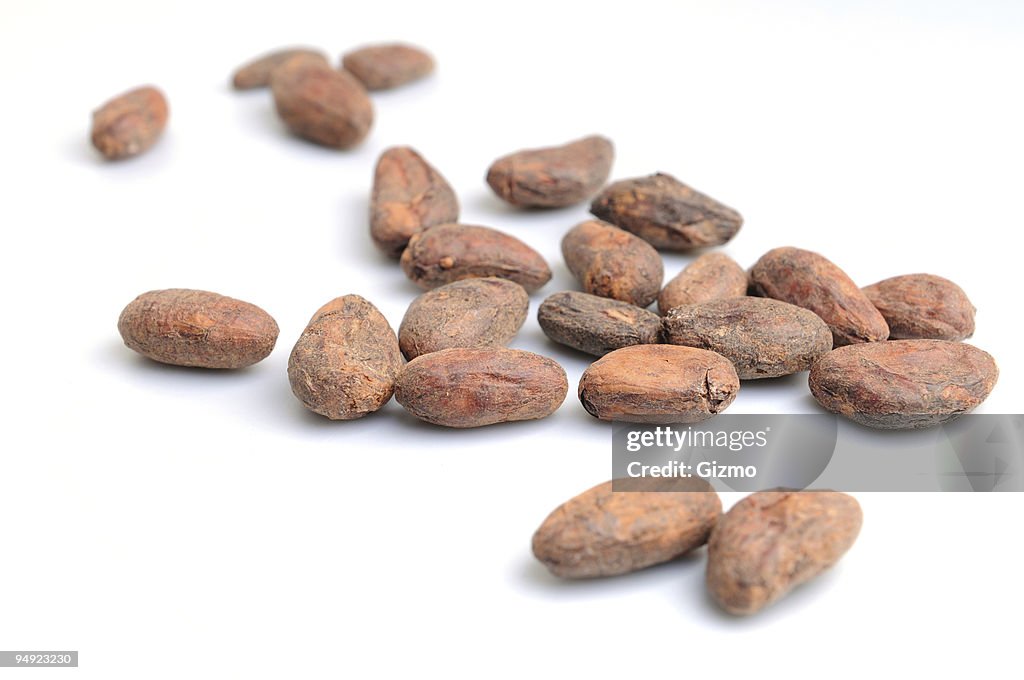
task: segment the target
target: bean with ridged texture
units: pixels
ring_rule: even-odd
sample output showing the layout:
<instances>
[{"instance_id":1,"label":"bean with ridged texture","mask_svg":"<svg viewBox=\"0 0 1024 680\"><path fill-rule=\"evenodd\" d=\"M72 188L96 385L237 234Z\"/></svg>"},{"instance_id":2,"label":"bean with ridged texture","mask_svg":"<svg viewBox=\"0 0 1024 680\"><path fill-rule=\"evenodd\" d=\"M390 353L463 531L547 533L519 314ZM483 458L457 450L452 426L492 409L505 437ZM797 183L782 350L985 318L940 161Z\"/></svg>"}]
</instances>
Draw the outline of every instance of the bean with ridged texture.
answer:
<instances>
[{"instance_id":1,"label":"bean with ridged texture","mask_svg":"<svg viewBox=\"0 0 1024 680\"><path fill-rule=\"evenodd\" d=\"M592 415L603 420L657 424L694 423L705 420L723 411L733 402L740 388L739 379L731 362L716 353L701 349L670 345L637 345L610 352L585 370L579 382L578 395L585 409Z\"/></svg>"},{"instance_id":2,"label":"bean with ridged texture","mask_svg":"<svg viewBox=\"0 0 1024 680\"><path fill-rule=\"evenodd\" d=\"M538 419L551 415L564 401L568 387L564 370L553 360L527 351L502 348L453 348L422 355L408 363L399 375L396 387L396 400L415 417L433 424L454 428L472 428L507 422Z\"/></svg>"},{"instance_id":3,"label":"bean with ridged texture","mask_svg":"<svg viewBox=\"0 0 1024 680\"><path fill-rule=\"evenodd\" d=\"M236 369L252 365L266 358L274 348L279 332L278 325L270 315L256 305L208 291L185 289L167 289L144 293L127 305L119 316L118 329L127 347L151 359L166 364L217 369Z\"/></svg>"},{"instance_id":4,"label":"bean with ridged texture","mask_svg":"<svg viewBox=\"0 0 1024 680\"><path fill-rule=\"evenodd\" d=\"M718 522L709 540L706 579L708 591L723 609L734 615L750 615L777 601L798 586L812 579L835 564L855 542L862 524L862 512L856 500L846 494L826 490L804 491L770 490L755 493L738 502Z\"/></svg>"},{"instance_id":5,"label":"bean with ridged texture","mask_svg":"<svg viewBox=\"0 0 1024 680\"><path fill-rule=\"evenodd\" d=\"M556 508L537 529L532 540L533 555L555 575L564 578L588 578L620 575L678 558L703 545L707 540L721 512L721 501L708 482L700 478L665 480L620 480L634 489L613 491L614 481L605 482L578 495Z\"/></svg>"}]
</instances>

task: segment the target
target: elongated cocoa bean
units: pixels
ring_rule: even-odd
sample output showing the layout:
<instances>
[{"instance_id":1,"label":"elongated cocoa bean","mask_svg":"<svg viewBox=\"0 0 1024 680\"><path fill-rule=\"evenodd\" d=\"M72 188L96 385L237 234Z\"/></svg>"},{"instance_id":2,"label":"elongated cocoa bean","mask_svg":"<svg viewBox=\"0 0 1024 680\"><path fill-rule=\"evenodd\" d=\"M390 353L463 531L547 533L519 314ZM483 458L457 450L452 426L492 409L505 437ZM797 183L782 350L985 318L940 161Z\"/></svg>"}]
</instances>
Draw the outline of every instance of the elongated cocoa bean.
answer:
<instances>
[{"instance_id":1,"label":"elongated cocoa bean","mask_svg":"<svg viewBox=\"0 0 1024 680\"><path fill-rule=\"evenodd\" d=\"M456 428L471 428L506 422L544 418L554 412L565 399L568 387L564 370L551 359L525 351L502 348L452 348L419 356L404 367L399 376L396 388L396 400L416 417L434 424Z\"/></svg>"},{"instance_id":2,"label":"elongated cocoa bean","mask_svg":"<svg viewBox=\"0 0 1024 680\"><path fill-rule=\"evenodd\" d=\"M507 279L520 284L529 292L534 292L552 278L550 269L540 254L518 239L502 232L482 226L450 224L436 226L413 235L401 258L402 269L412 281L422 288L431 289L454 281L471 278L495 277Z\"/></svg>"},{"instance_id":3,"label":"elongated cocoa bean","mask_svg":"<svg viewBox=\"0 0 1024 680\"><path fill-rule=\"evenodd\" d=\"M756 294L790 303L810 310L823 319L833 332L833 345L838 347L850 344L885 340L890 332L885 320L864 294L843 270L819 254L792 247L782 247L770 251L761 257L750 271L750 278Z\"/></svg>"},{"instance_id":4,"label":"elongated cocoa bean","mask_svg":"<svg viewBox=\"0 0 1024 680\"><path fill-rule=\"evenodd\" d=\"M399 258L412 235L426 228L441 224L454 222L458 219L459 207L456 195L443 176L410 147L393 147L383 152L377 163L371 200L370 221L371 236L375 244L389 256Z\"/></svg>"},{"instance_id":5,"label":"elongated cocoa bean","mask_svg":"<svg viewBox=\"0 0 1024 680\"><path fill-rule=\"evenodd\" d=\"M488 184L500 198L513 205L524 207L547 208L565 207L582 201L596 193L608 178L614 154L612 143L604 137L590 136L561 146L523 150L500 158L491 165L486 178Z\"/></svg>"},{"instance_id":6,"label":"elongated cocoa bean","mask_svg":"<svg viewBox=\"0 0 1024 680\"><path fill-rule=\"evenodd\" d=\"M664 320L664 338L667 343L702 348L716 352L732 361L741 380L777 377L809 369L814 362L832 349L832 335L827 325L813 312L781 301L765 298L740 297L675 307Z\"/></svg>"},{"instance_id":7,"label":"elongated cocoa bean","mask_svg":"<svg viewBox=\"0 0 1024 680\"><path fill-rule=\"evenodd\" d=\"M901 340L843 347L826 354L813 365L809 378L809 386L814 397L824 408L870 427L885 429L924 428L950 421L975 408L989 395L998 378L998 368L990 354L968 344L938 340Z\"/></svg>"},{"instance_id":8,"label":"elongated cocoa bean","mask_svg":"<svg viewBox=\"0 0 1024 680\"><path fill-rule=\"evenodd\" d=\"M714 599L728 612L739 615L753 614L834 565L855 542L862 524L862 513L858 502L848 495L832 491L796 491L775 490L755 493L741 500L720 519L712 534L708 548L707 587Z\"/></svg>"},{"instance_id":9,"label":"elongated cocoa bean","mask_svg":"<svg viewBox=\"0 0 1024 680\"><path fill-rule=\"evenodd\" d=\"M631 304L576 291L552 294L539 306L538 321L545 334L554 341L593 355L602 356L621 347L643 344L654 344L660 342L661 320L656 314Z\"/></svg>"},{"instance_id":10,"label":"elongated cocoa bean","mask_svg":"<svg viewBox=\"0 0 1024 680\"><path fill-rule=\"evenodd\" d=\"M619 181L609 186L596 197L591 206L591 213L603 220L635 234L660 249L684 251L704 247L724 244L733 238L744 222L738 212L684 184L670 175L659 173L650 176Z\"/></svg>"},{"instance_id":11,"label":"elongated cocoa bean","mask_svg":"<svg viewBox=\"0 0 1024 680\"><path fill-rule=\"evenodd\" d=\"M586 578L619 575L675 559L703 545L707 540L721 512L721 501L708 482L698 478L674 480L668 490L646 491L613 491L613 481L601 484L578 495L555 509L535 532L532 542L533 553L554 575L567 578Z\"/></svg>"},{"instance_id":12,"label":"elongated cocoa bean","mask_svg":"<svg viewBox=\"0 0 1024 680\"><path fill-rule=\"evenodd\" d=\"M591 415L604 420L662 424L699 422L719 413L730 405L739 391L739 379L731 363L722 356L707 350L670 345L636 345L611 352L591 365L581 377L578 393L583 406Z\"/></svg>"}]
</instances>

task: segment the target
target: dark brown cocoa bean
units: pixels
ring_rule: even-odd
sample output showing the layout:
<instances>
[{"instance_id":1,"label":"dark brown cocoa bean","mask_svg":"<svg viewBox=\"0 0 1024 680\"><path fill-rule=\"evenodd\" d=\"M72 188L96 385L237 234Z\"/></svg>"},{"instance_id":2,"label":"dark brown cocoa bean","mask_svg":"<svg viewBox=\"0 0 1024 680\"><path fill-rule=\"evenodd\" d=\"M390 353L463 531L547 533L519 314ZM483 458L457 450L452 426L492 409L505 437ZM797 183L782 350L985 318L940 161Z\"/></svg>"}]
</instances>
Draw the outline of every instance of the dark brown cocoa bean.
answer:
<instances>
[{"instance_id":1,"label":"dark brown cocoa bean","mask_svg":"<svg viewBox=\"0 0 1024 680\"><path fill-rule=\"evenodd\" d=\"M404 44L380 44L361 48L343 55L342 67L356 77L368 90L375 91L393 88L424 77L433 71L435 66L433 58L422 49Z\"/></svg>"},{"instance_id":2,"label":"dark brown cocoa bean","mask_svg":"<svg viewBox=\"0 0 1024 680\"><path fill-rule=\"evenodd\" d=\"M294 347L288 363L288 376L293 392L306 408L333 420L349 420L362 417L381 408L392 397L396 377L403 363L396 335L382 314L368 301L357 295L347 295L335 299L321 307L314 315Z\"/></svg>"},{"instance_id":3,"label":"dark brown cocoa bean","mask_svg":"<svg viewBox=\"0 0 1024 680\"><path fill-rule=\"evenodd\" d=\"M278 115L293 134L323 146L341 149L353 147L362 141L368 134L374 119L373 106L363 86L352 76L308 57L299 56L289 59L272 71L270 84Z\"/></svg>"},{"instance_id":4,"label":"dark brown cocoa bean","mask_svg":"<svg viewBox=\"0 0 1024 680\"><path fill-rule=\"evenodd\" d=\"M823 319L833 332L833 345L838 347L850 344L886 340L889 330L885 320L867 297L843 270L819 254L792 247L782 247L770 251L761 257L749 272L754 291L759 295L784 301L810 310Z\"/></svg>"},{"instance_id":5,"label":"dark brown cocoa bean","mask_svg":"<svg viewBox=\"0 0 1024 680\"><path fill-rule=\"evenodd\" d=\"M563 256L569 269L580 282L586 292L591 294L623 301L645 308L657 297L663 278L663 264L660 256L652 246L632 234L600 221L588 220L576 226L565 235L561 245Z\"/></svg>"},{"instance_id":6,"label":"dark brown cocoa bean","mask_svg":"<svg viewBox=\"0 0 1024 680\"><path fill-rule=\"evenodd\" d=\"M266 358L275 346L279 331L278 326L271 316L255 305L211 292L185 289L168 289L148 292L139 296L124 308L118 321L118 329L126 346L153 360L172 365L220 369L236 369L252 365Z\"/></svg>"},{"instance_id":7,"label":"dark brown cocoa bean","mask_svg":"<svg viewBox=\"0 0 1024 680\"><path fill-rule=\"evenodd\" d=\"M455 428L472 428L499 423L543 418L554 412L565 399L568 387L565 371L551 359L529 352L504 348L453 348L419 356L407 364L400 374L396 386L396 400L416 417L434 424Z\"/></svg>"},{"instance_id":8,"label":"dark brown cocoa bean","mask_svg":"<svg viewBox=\"0 0 1024 680\"><path fill-rule=\"evenodd\" d=\"M812 366L808 384L816 400L826 409L867 426L882 429L907 429L928 427L950 421L972 410L988 397L998 378L998 369L994 360L988 353L968 344L939 340L900 340L842 347L825 355Z\"/></svg>"},{"instance_id":9,"label":"dark brown cocoa bean","mask_svg":"<svg viewBox=\"0 0 1024 680\"><path fill-rule=\"evenodd\" d=\"M591 365L581 377L578 393L583 406L591 415L604 420L662 424L699 422L719 413L730 405L739 391L739 379L732 364L722 356L706 350L670 345L636 345L611 352Z\"/></svg>"},{"instance_id":10,"label":"dark brown cocoa bean","mask_svg":"<svg viewBox=\"0 0 1024 680\"><path fill-rule=\"evenodd\" d=\"M643 344L654 344L660 342L661 320L656 314L631 304L576 291L552 294L539 306L538 321L545 334L554 341L593 355L602 356L621 347Z\"/></svg>"},{"instance_id":11,"label":"dark brown cocoa bean","mask_svg":"<svg viewBox=\"0 0 1024 680\"><path fill-rule=\"evenodd\" d=\"M936 339L958 341L970 337L975 329L975 308L961 288L948 279L928 274L912 274L890 278L864 288L864 293L885 319L890 329L889 339Z\"/></svg>"},{"instance_id":12,"label":"dark brown cocoa bean","mask_svg":"<svg viewBox=\"0 0 1024 680\"><path fill-rule=\"evenodd\" d=\"M708 482L698 478L675 480L671 487L679 491L613 491L613 482L609 481L585 491L556 508L535 532L532 541L532 553L556 576L567 578L587 578L620 575L675 559L703 545L707 540L721 512L721 501Z\"/></svg>"},{"instance_id":13,"label":"dark brown cocoa bean","mask_svg":"<svg viewBox=\"0 0 1024 680\"><path fill-rule=\"evenodd\" d=\"M316 49L300 47L295 47L276 50L258 57L238 68L233 75L232 80L233 87L238 90L244 90L269 87L271 75L273 70L295 57L303 57L322 64L329 67L328 57L321 51Z\"/></svg>"},{"instance_id":14,"label":"dark brown cocoa bean","mask_svg":"<svg viewBox=\"0 0 1024 680\"><path fill-rule=\"evenodd\" d=\"M393 147L383 152L377 163L371 200L370 221L371 236L375 244L388 255L398 259L407 245L410 237L420 230L440 224L456 222L459 214L459 205L455 193L443 176L410 147Z\"/></svg>"},{"instance_id":15,"label":"dark brown cocoa bean","mask_svg":"<svg viewBox=\"0 0 1024 680\"><path fill-rule=\"evenodd\" d=\"M502 346L507 344L522 326L528 313L529 301L527 293L518 283L498 278L481 278L458 281L424 293L414 300L406 312L399 329L399 345L404 355L410 360L424 354L454 347L469 348Z\"/></svg>"},{"instance_id":16,"label":"dark brown cocoa bean","mask_svg":"<svg viewBox=\"0 0 1024 680\"><path fill-rule=\"evenodd\" d=\"M778 377L809 369L814 362L832 349L832 335L827 325L815 314L807 309L769 298L739 297L675 307L664 320L664 338L667 343L701 348L717 352L732 362L740 379L752 379Z\"/></svg>"},{"instance_id":17,"label":"dark brown cocoa bean","mask_svg":"<svg viewBox=\"0 0 1024 680\"><path fill-rule=\"evenodd\" d=\"M145 86L124 93L107 102L92 114L91 140L94 147L108 160L118 160L138 155L152 147L161 135L167 123L169 112L166 99L159 90L151 86Z\"/></svg>"},{"instance_id":18,"label":"dark brown cocoa bean","mask_svg":"<svg viewBox=\"0 0 1024 680\"><path fill-rule=\"evenodd\" d=\"M613 144L602 136L590 136L561 146L522 150L500 158L491 165L485 180L498 196L510 204L522 207L553 208L569 206L583 201L598 191L609 176L614 155Z\"/></svg>"},{"instance_id":19,"label":"dark brown cocoa bean","mask_svg":"<svg viewBox=\"0 0 1024 680\"><path fill-rule=\"evenodd\" d=\"M855 542L862 524L862 512L856 500L845 494L833 491L797 491L773 490L755 493L741 500L718 521L709 541L706 583L711 596L729 613L740 615L753 614L834 565Z\"/></svg>"},{"instance_id":20,"label":"dark brown cocoa bean","mask_svg":"<svg viewBox=\"0 0 1024 680\"><path fill-rule=\"evenodd\" d=\"M659 173L650 176L619 181L610 185L596 197L591 206L591 213L603 220L635 234L660 249L683 251L726 243L739 231L743 221L738 212L682 183L670 175Z\"/></svg>"},{"instance_id":21,"label":"dark brown cocoa bean","mask_svg":"<svg viewBox=\"0 0 1024 680\"><path fill-rule=\"evenodd\" d=\"M724 299L746 296L748 281L747 273L732 258L722 253L712 252L701 255L697 258L665 285L658 297L659 314L666 315L674 307L686 304L695 304L720 299Z\"/></svg>"},{"instance_id":22,"label":"dark brown cocoa bean","mask_svg":"<svg viewBox=\"0 0 1024 680\"><path fill-rule=\"evenodd\" d=\"M551 270L540 254L515 237L487 227L445 223L414 234L401 258L402 269L410 279L420 287L428 290L455 281L470 278L496 277L510 280L520 284L530 293L548 283L551 277Z\"/></svg>"}]
</instances>

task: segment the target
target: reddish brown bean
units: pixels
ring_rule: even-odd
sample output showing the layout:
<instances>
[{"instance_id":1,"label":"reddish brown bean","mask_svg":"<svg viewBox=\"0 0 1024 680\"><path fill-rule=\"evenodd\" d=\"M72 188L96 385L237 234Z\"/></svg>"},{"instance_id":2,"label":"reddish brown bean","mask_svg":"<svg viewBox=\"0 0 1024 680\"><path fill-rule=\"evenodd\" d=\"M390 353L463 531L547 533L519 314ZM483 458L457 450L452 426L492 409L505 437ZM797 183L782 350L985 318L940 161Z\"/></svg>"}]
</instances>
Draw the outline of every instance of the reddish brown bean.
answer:
<instances>
[{"instance_id":1,"label":"reddish brown bean","mask_svg":"<svg viewBox=\"0 0 1024 680\"><path fill-rule=\"evenodd\" d=\"M699 256L677 275L667 283L658 296L658 308L660 314L665 315L674 307L686 304L695 304L715 300L746 296L748 283L747 273L733 259L723 253L711 252Z\"/></svg>"},{"instance_id":2,"label":"reddish brown bean","mask_svg":"<svg viewBox=\"0 0 1024 680\"><path fill-rule=\"evenodd\" d=\"M565 399L568 387L565 371L551 359L525 351L502 348L452 348L419 356L406 365L399 376L396 387L396 400L415 416L430 423L455 428L471 428L506 422L544 418L554 412Z\"/></svg>"},{"instance_id":3,"label":"reddish brown bean","mask_svg":"<svg viewBox=\"0 0 1024 680\"><path fill-rule=\"evenodd\" d=\"M948 279L928 274L913 274L890 278L864 288L864 293L885 319L890 329L890 339L936 339L958 341L973 336L975 325L975 308L961 288Z\"/></svg>"},{"instance_id":4,"label":"reddish brown bean","mask_svg":"<svg viewBox=\"0 0 1024 680\"><path fill-rule=\"evenodd\" d=\"M580 380L578 394L584 408L592 415L603 420L661 424L699 422L720 413L730 405L739 391L739 379L731 363L722 356L707 350L671 345L636 345L611 352L587 368Z\"/></svg>"},{"instance_id":5,"label":"reddish brown bean","mask_svg":"<svg viewBox=\"0 0 1024 680\"><path fill-rule=\"evenodd\" d=\"M533 554L555 575L566 578L586 578L619 575L675 559L703 545L707 540L721 512L721 500L705 479L694 479L678 480L666 490L648 491L613 491L613 482L609 481L585 491L556 508L535 532L532 541Z\"/></svg>"},{"instance_id":6,"label":"reddish brown bean","mask_svg":"<svg viewBox=\"0 0 1024 680\"><path fill-rule=\"evenodd\" d=\"M161 135L167 123L169 113L166 97L153 86L145 86L124 93L107 102L93 113L91 140L94 147L108 160L118 160L138 155L152 147Z\"/></svg>"},{"instance_id":7,"label":"reddish brown bean","mask_svg":"<svg viewBox=\"0 0 1024 680\"><path fill-rule=\"evenodd\" d=\"M454 191L442 175L410 147L393 147L383 152L377 163L371 200L370 221L371 236L375 244L388 255L396 258L400 257L412 235L426 228L441 224L455 222L459 214L459 204Z\"/></svg>"},{"instance_id":8,"label":"reddish brown bean","mask_svg":"<svg viewBox=\"0 0 1024 680\"><path fill-rule=\"evenodd\" d=\"M577 278L587 293L630 303L645 308L657 297L663 278L663 265L660 255L651 245L631 234L606 223L589 219L570 230L563 239L561 245L563 256L569 269Z\"/></svg>"},{"instance_id":9,"label":"reddish brown bean","mask_svg":"<svg viewBox=\"0 0 1024 680\"><path fill-rule=\"evenodd\" d=\"M884 318L845 272L826 258L813 252L791 247L782 247L770 251L761 257L749 272L752 286L756 294L790 303L810 310L823 319L833 332L833 346L886 340L889 330Z\"/></svg>"},{"instance_id":10,"label":"reddish brown bean","mask_svg":"<svg viewBox=\"0 0 1024 680\"><path fill-rule=\"evenodd\" d=\"M266 358L275 346L279 331L277 324L271 316L255 305L208 291L184 289L168 289L147 292L139 296L124 308L118 321L118 329L126 346L152 360L173 365L220 369L236 369L252 365Z\"/></svg>"},{"instance_id":11,"label":"reddish brown bean","mask_svg":"<svg viewBox=\"0 0 1024 680\"><path fill-rule=\"evenodd\" d=\"M613 144L602 136L589 136L561 146L522 150L500 158L491 165L485 180L498 196L510 204L522 207L547 208L565 207L581 202L598 191L609 176L614 155Z\"/></svg>"},{"instance_id":12,"label":"reddish brown bean","mask_svg":"<svg viewBox=\"0 0 1024 680\"><path fill-rule=\"evenodd\" d=\"M402 269L410 279L420 287L428 290L455 281L470 278L496 277L510 280L520 284L529 292L537 290L551 279L551 271L541 255L518 239L502 232L482 226L450 224L436 226L413 235L401 258Z\"/></svg>"},{"instance_id":13,"label":"reddish brown bean","mask_svg":"<svg viewBox=\"0 0 1024 680\"><path fill-rule=\"evenodd\" d=\"M374 119L373 106L363 86L348 73L335 70L315 60L300 56L291 58L272 71L270 83L278 115L292 133L317 144L331 148L346 149L359 144L368 134Z\"/></svg>"}]
</instances>

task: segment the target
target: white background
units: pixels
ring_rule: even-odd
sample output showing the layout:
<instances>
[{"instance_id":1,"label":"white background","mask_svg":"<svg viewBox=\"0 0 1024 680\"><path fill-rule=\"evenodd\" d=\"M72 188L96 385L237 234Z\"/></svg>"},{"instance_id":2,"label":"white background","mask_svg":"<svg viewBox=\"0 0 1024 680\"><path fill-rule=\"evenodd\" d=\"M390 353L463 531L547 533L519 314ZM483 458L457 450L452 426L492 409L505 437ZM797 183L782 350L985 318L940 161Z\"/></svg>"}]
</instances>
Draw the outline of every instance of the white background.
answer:
<instances>
[{"instance_id":1,"label":"white background","mask_svg":"<svg viewBox=\"0 0 1024 680\"><path fill-rule=\"evenodd\" d=\"M37 673L100 678L265 677L602 677L768 673L787 677L940 671L976 675L1011 668L1020 637L1015 617L1023 604L1020 495L858 494L866 515L862 537L838 568L755 618L720 615L703 591L703 555L606 582L564 583L551 578L529 555L530 535L553 507L610 474L610 428L586 415L573 393L587 359L546 341L533 316L542 296L574 286L558 252L560 235L587 216L585 206L544 213L511 211L490 195L482 177L493 158L521 147L555 144L598 131L616 142L615 179L664 170L742 211L747 223L725 251L747 266L772 246L795 245L825 253L864 285L892 275L926 270L960 282L978 308L976 343L998 358L1002 379L980 412L1021 412L1020 269L1024 31L1021 5L1010 2L829 2L585 3L300 2L246 3L5 0L0 8L3 335L3 450L0 460L0 649L80 649L81 669ZM413 144L451 180L463 203L463 221L506 229L540 250L554 266L554 280L532 299L531 316L513 346L545 353L565 365L572 390L563 407L549 420L453 432L420 424L394 403L363 421L336 424L305 412L291 395L285 373L288 352L313 310L338 294L359 293L376 303L395 327L417 290L369 241L366 215L373 164L384 147ZM270 47L304 42L338 54L360 43L401 38L429 47L440 66L431 80L373 97L378 117L369 139L355 152L328 151L289 137L275 118L267 92L234 93L226 85L235 66ZM122 346L114 325L121 308L140 292L167 287L207 288L262 305L282 326L278 348L267 361L237 374L178 369L144 361ZM87 142L91 110L116 93L150 81L165 89L172 107L169 128L156 149L134 161L104 164ZM813 411L804 375L745 385L731 412ZM665 255L669 277L690 258Z\"/></svg>"}]
</instances>

